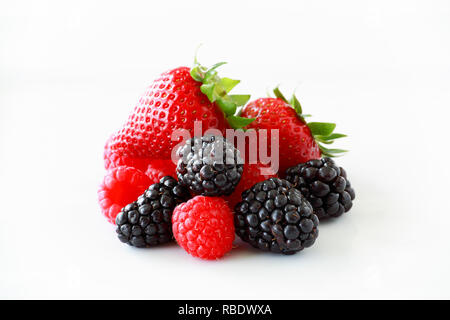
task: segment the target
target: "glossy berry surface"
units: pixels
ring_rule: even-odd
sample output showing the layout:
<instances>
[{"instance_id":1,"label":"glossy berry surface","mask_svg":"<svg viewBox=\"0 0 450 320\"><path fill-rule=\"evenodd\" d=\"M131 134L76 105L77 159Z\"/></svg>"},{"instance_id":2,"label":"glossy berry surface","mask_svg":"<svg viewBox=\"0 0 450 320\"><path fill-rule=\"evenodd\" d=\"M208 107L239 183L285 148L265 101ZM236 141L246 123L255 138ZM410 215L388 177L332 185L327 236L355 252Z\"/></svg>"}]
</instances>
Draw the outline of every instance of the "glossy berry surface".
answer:
<instances>
[{"instance_id":1,"label":"glossy berry surface","mask_svg":"<svg viewBox=\"0 0 450 320\"><path fill-rule=\"evenodd\" d=\"M261 98L247 104L243 109L241 115L242 117L255 118L253 122L246 127L250 129L263 129L267 130L268 140L268 151L272 148L272 136L271 129L279 129L279 151L280 167L279 172L283 172L288 168L301 162L305 162L312 159L316 159L320 158L321 154L319 147L306 123L299 117L294 109L287 103L279 98Z\"/></svg>"},{"instance_id":2,"label":"glossy berry surface","mask_svg":"<svg viewBox=\"0 0 450 320\"><path fill-rule=\"evenodd\" d=\"M98 201L102 212L108 220L109 222L114 223L116 216L124 206L133 201L148 188L151 183L149 178L141 171L133 167L121 166L117 166L107 171L101 184L98 191Z\"/></svg>"},{"instance_id":3,"label":"glossy berry surface","mask_svg":"<svg viewBox=\"0 0 450 320\"><path fill-rule=\"evenodd\" d=\"M190 69L186 67L180 67L164 73L149 86L138 102L125 125L113 137L111 144L111 150L122 156L129 158L149 158L170 160L173 147L180 141L171 138L172 132L177 129L193 130L195 121L201 122L203 131L212 128L221 130L223 134L225 129L229 127L222 110L213 103L209 101L207 96L201 92L200 87L202 83L194 80L190 74Z\"/></svg>"},{"instance_id":4,"label":"glossy berry surface","mask_svg":"<svg viewBox=\"0 0 450 320\"><path fill-rule=\"evenodd\" d=\"M276 176L270 168L269 166L264 165L260 163L248 164L250 163L245 163L243 169L243 173L240 181L231 195L223 197L229 203L230 208L234 208L237 203L241 201L241 193L250 188L257 183Z\"/></svg>"},{"instance_id":5,"label":"glossy berry surface","mask_svg":"<svg viewBox=\"0 0 450 320\"><path fill-rule=\"evenodd\" d=\"M340 216L351 209L355 198L355 192L347 178L346 172L342 167L338 167L332 158L324 158L319 160L314 160L289 168L286 172L286 179L289 181L306 196L313 207L316 215L321 219Z\"/></svg>"},{"instance_id":6,"label":"glossy berry surface","mask_svg":"<svg viewBox=\"0 0 450 320\"><path fill-rule=\"evenodd\" d=\"M173 225L173 233L178 244L193 256L209 260L220 258L232 249L232 244L235 236L234 233L233 215L225 200L221 198L215 197L196 196L192 199L176 207L174 211L172 219Z\"/></svg>"},{"instance_id":7,"label":"glossy berry surface","mask_svg":"<svg viewBox=\"0 0 450 320\"><path fill-rule=\"evenodd\" d=\"M235 206L235 224L236 232L242 240L249 243L254 247L266 251L285 254L293 254L313 245L318 235L318 229L319 219L313 212L313 208L300 191L294 188L288 181L276 178L272 178L258 183L251 188L242 193L242 201Z\"/></svg>"},{"instance_id":8,"label":"glossy berry surface","mask_svg":"<svg viewBox=\"0 0 450 320\"><path fill-rule=\"evenodd\" d=\"M167 176L161 179L159 183L152 184L137 200L125 206L116 217L116 232L120 241L136 247L140 247L153 246L171 241L173 239L171 222L173 210L176 206L189 198L188 192L185 188L180 186L174 178Z\"/></svg>"},{"instance_id":9,"label":"glossy berry surface","mask_svg":"<svg viewBox=\"0 0 450 320\"><path fill-rule=\"evenodd\" d=\"M234 190L241 179L243 168L243 161L240 157L239 152L234 146L221 136L205 136L201 137L195 137L187 141L185 145L178 150L179 161L177 167L177 172L179 183L189 188L194 194L211 196L226 195L230 195Z\"/></svg>"}]
</instances>

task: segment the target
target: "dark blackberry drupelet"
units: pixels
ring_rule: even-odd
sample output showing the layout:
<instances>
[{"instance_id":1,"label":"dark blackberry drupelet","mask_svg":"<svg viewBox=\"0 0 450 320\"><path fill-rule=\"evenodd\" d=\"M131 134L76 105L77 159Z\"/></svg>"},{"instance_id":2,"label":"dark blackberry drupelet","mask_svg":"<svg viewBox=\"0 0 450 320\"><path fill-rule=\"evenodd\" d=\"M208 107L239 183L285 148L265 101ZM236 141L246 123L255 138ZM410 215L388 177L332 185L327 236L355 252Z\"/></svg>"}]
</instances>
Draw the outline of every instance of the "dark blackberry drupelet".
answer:
<instances>
[{"instance_id":1,"label":"dark blackberry drupelet","mask_svg":"<svg viewBox=\"0 0 450 320\"><path fill-rule=\"evenodd\" d=\"M292 183L308 200L314 208L314 213L321 219L333 217L337 217L350 210L352 206L352 202L355 198L355 192L347 178L346 172L342 167L338 167L331 158L323 158L319 160L312 160L287 169L286 174L286 179Z\"/></svg>"},{"instance_id":2,"label":"dark blackberry drupelet","mask_svg":"<svg viewBox=\"0 0 450 320\"><path fill-rule=\"evenodd\" d=\"M153 246L171 241L173 237L172 232L172 214L175 207L180 203L187 201L189 198L189 191L184 187L179 185L175 179L169 176L164 176L159 183L152 184L136 201L124 207L116 218L117 232L119 240L132 246L139 247Z\"/></svg>"},{"instance_id":3,"label":"dark blackberry drupelet","mask_svg":"<svg viewBox=\"0 0 450 320\"><path fill-rule=\"evenodd\" d=\"M180 184L189 188L195 194L209 196L230 195L234 190L241 178L243 170L243 162L238 151L234 146L221 136L205 136L201 137L195 137L187 141L185 145L178 150L179 159L177 167L177 175Z\"/></svg>"},{"instance_id":4,"label":"dark blackberry drupelet","mask_svg":"<svg viewBox=\"0 0 450 320\"><path fill-rule=\"evenodd\" d=\"M313 244L318 236L318 229L319 219L313 212L313 208L303 195L286 180L275 178L271 178L257 184L242 193L242 201L235 206L235 226L237 235L244 241L249 243L254 247L266 251L285 254L293 254Z\"/></svg>"}]
</instances>

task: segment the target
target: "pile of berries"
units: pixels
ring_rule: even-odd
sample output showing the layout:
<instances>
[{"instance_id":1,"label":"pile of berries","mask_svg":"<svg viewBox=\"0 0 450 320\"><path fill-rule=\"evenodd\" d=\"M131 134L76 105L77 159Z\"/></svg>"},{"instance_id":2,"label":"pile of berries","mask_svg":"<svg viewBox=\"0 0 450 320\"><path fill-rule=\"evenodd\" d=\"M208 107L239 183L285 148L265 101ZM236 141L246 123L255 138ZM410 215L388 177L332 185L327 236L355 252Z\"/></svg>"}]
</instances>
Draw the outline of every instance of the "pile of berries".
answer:
<instances>
[{"instance_id":1,"label":"pile of berries","mask_svg":"<svg viewBox=\"0 0 450 320\"><path fill-rule=\"evenodd\" d=\"M116 225L116 233L120 241L134 247L151 247L174 241L193 256L205 259L219 259L232 249L236 234L245 242L260 250L290 255L312 246L319 235L319 220L337 217L351 209L355 194L345 171L330 158L345 151L324 147L345 136L334 132L335 123L306 122L300 103L295 95L288 101L277 87L274 91L275 97L261 98L248 103L250 95L229 95L230 90L240 81L219 77L216 70L220 63L208 69L195 62L194 68L181 67L165 72L146 89L123 127L108 139L104 148L104 161L106 173L98 192L99 205L107 220ZM271 150L273 128L278 130L279 168L275 170L266 164L248 159L245 155L249 147L224 138L229 130L267 131L267 149ZM172 138L177 129L196 136L181 141Z\"/></svg>"}]
</instances>

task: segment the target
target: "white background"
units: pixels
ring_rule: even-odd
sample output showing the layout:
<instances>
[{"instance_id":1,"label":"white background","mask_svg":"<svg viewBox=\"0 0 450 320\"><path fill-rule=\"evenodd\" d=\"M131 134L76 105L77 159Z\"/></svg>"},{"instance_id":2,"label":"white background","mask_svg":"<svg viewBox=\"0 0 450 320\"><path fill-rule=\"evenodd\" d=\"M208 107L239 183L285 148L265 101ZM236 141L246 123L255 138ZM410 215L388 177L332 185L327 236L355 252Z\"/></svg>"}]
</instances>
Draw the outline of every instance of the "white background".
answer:
<instances>
[{"instance_id":1,"label":"white background","mask_svg":"<svg viewBox=\"0 0 450 320\"><path fill-rule=\"evenodd\" d=\"M314 298L450 298L450 232L449 187L450 175L448 130L450 99L450 1L47 1L3 1L0 7L0 298L255 298L309 299ZM203 42L198 58L207 65L223 60L229 61L220 74L244 80L235 93L252 93L253 97L265 96L266 90L278 84L289 94L295 88L305 111L314 115L314 120L338 122L337 131L350 135L338 145L352 151L338 162L346 168L357 193L354 209L347 215L321 225L319 239L313 247L293 256L278 256L251 250L241 243L224 259L212 263L192 258L176 245L140 250L121 244L115 237L114 229L99 212L96 192L103 175L102 150L107 136L122 124L147 85L163 71L182 65L191 65L195 48Z\"/></svg>"}]
</instances>

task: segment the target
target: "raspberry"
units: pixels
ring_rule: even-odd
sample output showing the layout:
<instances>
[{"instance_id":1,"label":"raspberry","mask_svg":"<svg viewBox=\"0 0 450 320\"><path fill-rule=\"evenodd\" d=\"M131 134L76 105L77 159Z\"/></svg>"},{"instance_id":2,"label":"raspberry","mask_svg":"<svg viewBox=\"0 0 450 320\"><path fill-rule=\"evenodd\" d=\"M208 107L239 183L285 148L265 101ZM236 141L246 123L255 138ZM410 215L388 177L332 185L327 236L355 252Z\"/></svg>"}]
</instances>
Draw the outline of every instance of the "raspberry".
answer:
<instances>
[{"instance_id":1,"label":"raspberry","mask_svg":"<svg viewBox=\"0 0 450 320\"><path fill-rule=\"evenodd\" d=\"M151 183L149 178L141 171L133 167L120 166L108 170L98 190L98 200L103 214L105 215L109 222L114 223L117 215L123 207L137 199L147 188Z\"/></svg>"},{"instance_id":2,"label":"raspberry","mask_svg":"<svg viewBox=\"0 0 450 320\"><path fill-rule=\"evenodd\" d=\"M175 208L172 219L174 236L179 245L185 249L191 255L197 257L210 260L219 258L231 250L234 237L234 228L233 215L225 200L221 198L215 197L197 196L187 202L181 204Z\"/></svg>"},{"instance_id":3,"label":"raspberry","mask_svg":"<svg viewBox=\"0 0 450 320\"><path fill-rule=\"evenodd\" d=\"M124 156L120 156L117 152L111 150L110 145L112 138L111 136L107 141L104 148L104 163L106 170L111 169L120 166L124 166L133 167L145 172L150 162L150 159L140 158L133 158Z\"/></svg>"},{"instance_id":4,"label":"raspberry","mask_svg":"<svg viewBox=\"0 0 450 320\"><path fill-rule=\"evenodd\" d=\"M272 177L276 177L276 174L273 173L265 175L261 174L261 169L266 168L270 168L267 166L259 163L253 164L244 163L243 173L242 177L234 192L229 196L223 197L228 203L230 208L234 208L237 203L241 201L241 193L250 188L257 183L263 181Z\"/></svg>"},{"instance_id":5,"label":"raspberry","mask_svg":"<svg viewBox=\"0 0 450 320\"><path fill-rule=\"evenodd\" d=\"M151 160L148 165L145 173L150 179L152 183L156 183L165 176L177 177L176 176L176 165L170 160Z\"/></svg>"}]
</instances>

